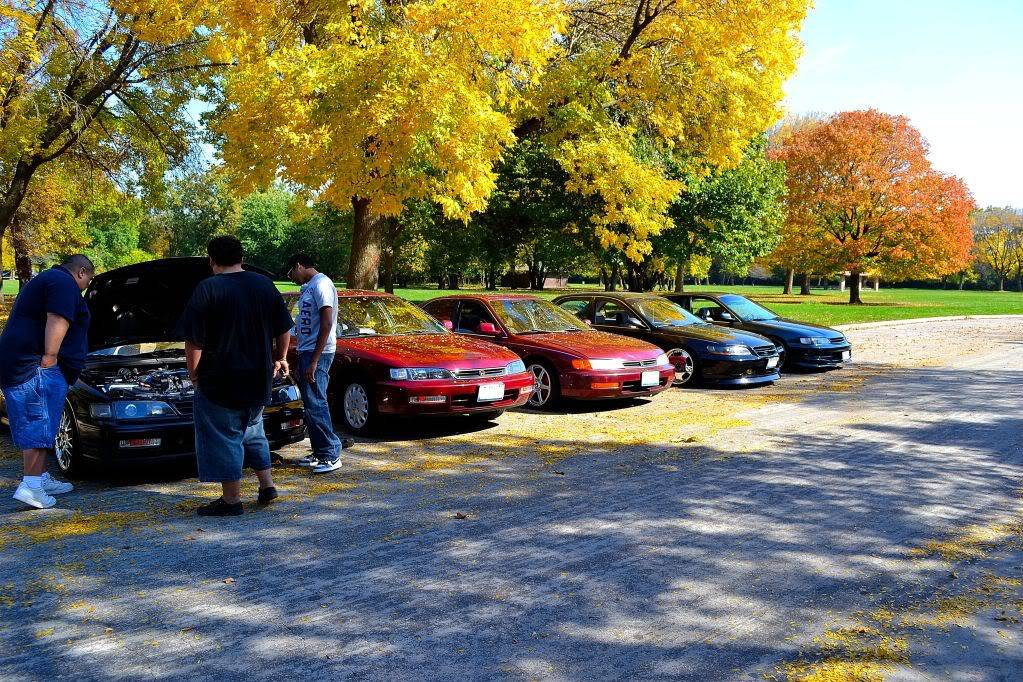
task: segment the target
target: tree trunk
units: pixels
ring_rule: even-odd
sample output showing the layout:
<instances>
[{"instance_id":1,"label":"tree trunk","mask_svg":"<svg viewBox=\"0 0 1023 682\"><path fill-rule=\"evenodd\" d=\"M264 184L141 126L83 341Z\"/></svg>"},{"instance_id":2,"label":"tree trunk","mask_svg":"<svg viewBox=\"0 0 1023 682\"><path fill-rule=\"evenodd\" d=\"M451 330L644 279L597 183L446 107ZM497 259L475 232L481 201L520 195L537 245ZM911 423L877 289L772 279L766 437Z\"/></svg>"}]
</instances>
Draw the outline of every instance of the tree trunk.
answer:
<instances>
[{"instance_id":1,"label":"tree trunk","mask_svg":"<svg viewBox=\"0 0 1023 682\"><path fill-rule=\"evenodd\" d=\"M684 292L684 284L685 286L684 277L684 271L682 265L677 265L675 273L674 290L676 292Z\"/></svg>"},{"instance_id":2,"label":"tree trunk","mask_svg":"<svg viewBox=\"0 0 1023 682\"><path fill-rule=\"evenodd\" d=\"M999 287L998 291L1000 292L1004 292L1004 276L1000 276L999 281Z\"/></svg>"},{"instance_id":3,"label":"tree trunk","mask_svg":"<svg viewBox=\"0 0 1023 682\"><path fill-rule=\"evenodd\" d=\"M453 290L458 290L460 286L460 275L457 273L448 273L447 277L448 283L447 288Z\"/></svg>"},{"instance_id":4,"label":"tree trunk","mask_svg":"<svg viewBox=\"0 0 1023 682\"><path fill-rule=\"evenodd\" d=\"M394 292L394 277L393 266L394 260L393 245L383 251L384 269L384 289L386 293L393 294Z\"/></svg>"},{"instance_id":5,"label":"tree trunk","mask_svg":"<svg viewBox=\"0 0 1023 682\"><path fill-rule=\"evenodd\" d=\"M805 273L801 282L800 295L809 295L811 292L811 274L807 273L806 275Z\"/></svg>"},{"instance_id":6,"label":"tree trunk","mask_svg":"<svg viewBox=\"0 0 1023 682\"><path fill-rule=\"evenodd\" d=\"M861 289L861 273L857 271L852 271L850 275L850 280L849 291L850 295L849 300L849 304L862 304L860 293Z\"/></svg>"},{"instance_id":7,"label":"tree trunk","mask_svg":"<svg viewBox=\"0 0 1023 682\"><path fill-rule=\"evenodd\" d=\"M32 263L28 251L27 237L24 233L19 220L16 216L10 225L12 246L13 247L16 276L19 282L19 291L25 286L32 276Z\"/></svg>"},{"instance_id":8,"label":"tree trunk","mask_svg":"<svg viewBox=\"0 0 1023 682\"><path fill-rule=\"evenodd\" d=\"M786 273L786 278L785 285L783 293L785 295L792 295L793 289L794 278L795 274L794 269L789 268Z\"/></svg>"},{"instance_id":9,"label":"tree trunk","mask_svg":"<svg viewBox=\"0 0 1023 682\"><path fill-rule=\"evenodd\" d=\"M880 289L880 281L879 277L874 277L873 282L873 290L875 291L879 291Z\"/></svg>"},{"instance_id":10,"label":"tree trunk","mask_svg":"<svg viewBox=\"0 0 1023 682\"><path fill-rule=\"evenodd\" d=\"M374 214L371 209L370 200L356 197L352 201L354 220L350 261L347 279L347 288L373 290L377 289L381 256L382 228L383 222L379 216Z\"/></svg>"},{"instance_id":11,"label":"tree trunk","mask_svg":"<svg viewBox=\"0 0 1023 682\"><path fill-rule=\"evenodd\" d=\"M607 291L612 292L616 291L617 286L620 272L620 266L617 262L612 266L611 275Z\"/></svg>"}]
</instances>

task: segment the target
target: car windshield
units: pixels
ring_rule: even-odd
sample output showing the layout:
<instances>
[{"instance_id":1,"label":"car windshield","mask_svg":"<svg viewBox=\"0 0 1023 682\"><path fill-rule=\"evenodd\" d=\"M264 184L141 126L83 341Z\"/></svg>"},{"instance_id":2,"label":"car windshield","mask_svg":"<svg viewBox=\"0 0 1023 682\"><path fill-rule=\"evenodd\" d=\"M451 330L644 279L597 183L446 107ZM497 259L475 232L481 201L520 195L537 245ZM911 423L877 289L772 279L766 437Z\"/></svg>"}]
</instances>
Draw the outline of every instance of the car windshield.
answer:
<instances>
[{"instance_id":1,"label":"car windshield","mask_svg":"<svg viewBox=\"0 0 1023 682\"><path fill-rule=\"evenodd\" d=\"M578 331L588 330L587 326L570 313L548 301L532 299L507 299L492 301L492 306L503 325L513 334Z\"/></svg>"},{"instance_id":2,"label":"car windshield","mask_svg":"<svg viewBox=\"0 0 1023 682\"><path fill-rule=\"evenodd\" d=\"M676 327L702 323L703 321L677 304L667 299L658 297L652 297L648 299L640 299L631 301L634 307L641 314L655 327Z\"/></svg>"},{"instance_id":3,"label":"car windshield","mask_svg":"<svg viewBox=\"0 0 1023 682\"><path fill-rule=\"evenodd\" d=\"M399 298L387 296L344 296L339 298L337 337L348 337L377 335L443 334L448 332L444 326L419 308Z\"/></svg>"},{"instance_id":4,"label":"car windshield","mask_svg":"<svg viewBox=\"0 0 1023 682\"><path fill-rule=\"evenodd\" d=\"M721 302L734 312L741 319L747 321L760 321L776 319L778 316L769 310L741 296L733 295L727 295L720 298Z\"/></svg>"},{"instance_id":5,"label":"car windshield","mask_svg":"<svg viewBox=\"0 0 1023 682\"><path fill-rule=\"evenodd\" d=\"M146 343L126 344L98 350L92 352L91 356L138 356L150 354L176 354L184 352L184 342L154 342L152 343Z\"/></svg>"}]
</instances>

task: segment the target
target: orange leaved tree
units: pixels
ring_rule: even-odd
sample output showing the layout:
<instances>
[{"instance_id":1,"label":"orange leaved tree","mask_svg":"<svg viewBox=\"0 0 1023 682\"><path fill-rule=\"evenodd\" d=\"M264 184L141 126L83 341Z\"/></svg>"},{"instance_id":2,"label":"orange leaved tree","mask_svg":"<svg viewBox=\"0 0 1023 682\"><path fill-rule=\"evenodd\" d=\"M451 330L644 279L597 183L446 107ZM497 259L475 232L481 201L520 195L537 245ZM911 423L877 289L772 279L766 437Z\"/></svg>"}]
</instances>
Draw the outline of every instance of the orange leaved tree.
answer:
<instances>
[{"instance_id":1,"label":"orange leaved tree","mask_svg":"<svg viewBox=\"0 0 1023 682\"><path fill-rule=\"evenodd\" d=\"M851 271L850 303L860 303L860 274L869 271L894 281L916 278L933 278L959 271L970 262L972 241L969 213L975 208L970 192L960 179L935 171L927 158L928 144L905 117L869 110L839 113L818 124L794 131L773 154L785 162L787 171L789 226L800 244L816 244L815 252L828 261L827 267Z\"/></svg>"}]
</instances>

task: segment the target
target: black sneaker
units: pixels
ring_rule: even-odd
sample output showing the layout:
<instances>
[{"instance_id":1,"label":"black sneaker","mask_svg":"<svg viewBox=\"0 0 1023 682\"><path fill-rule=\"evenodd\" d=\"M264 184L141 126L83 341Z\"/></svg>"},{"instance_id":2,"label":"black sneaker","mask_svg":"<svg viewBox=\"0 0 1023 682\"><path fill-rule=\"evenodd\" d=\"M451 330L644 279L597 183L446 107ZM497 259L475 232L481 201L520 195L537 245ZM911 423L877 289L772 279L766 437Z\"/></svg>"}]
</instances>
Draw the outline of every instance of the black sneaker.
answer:
<instances>
[{"instance_id":1,"label":"black sneaker","mask_svg":"<svg viewBox=\"0 0 1023 682\"><path fill-rule=\"evenodd\" d=\"M280 496L274 486L270 486L265 488L260 488L258 492L257 503L260 505L267 505Z\"/></svg>"},{"instance_id":2,"label":"black sneaker","mask_svg":"<svg viewBox=\"0 0 1023 682\"><path fill-rule=\"evenodd\" d=\"M197 515L202 516L214 517L227 516L237 516L243 514L243 506L241 502L231 504L224 502L223 497L218 499L197 509Z\"/></svg>"}]
</instances>

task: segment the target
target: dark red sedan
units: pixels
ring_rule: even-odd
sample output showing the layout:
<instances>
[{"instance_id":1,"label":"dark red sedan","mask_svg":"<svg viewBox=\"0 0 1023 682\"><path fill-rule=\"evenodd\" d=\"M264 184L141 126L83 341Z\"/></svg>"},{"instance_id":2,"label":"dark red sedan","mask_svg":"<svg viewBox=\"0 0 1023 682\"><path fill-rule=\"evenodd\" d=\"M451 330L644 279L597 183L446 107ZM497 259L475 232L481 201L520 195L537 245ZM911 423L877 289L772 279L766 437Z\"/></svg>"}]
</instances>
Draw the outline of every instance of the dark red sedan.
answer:
<instances>
[{"instance_id":1,"label":"dark red sedan","mask_svg":"<svg viewBox=\"0 0 1023 682\"><path fill-rule=\"evenodd\" d=\"M534 407L547 407L561 398L590 399L625 398L651 395L665 390L673 379L674 369L661 349L649 343L593 330L569 313L547 301L529 295L467 294L437 298L423 304L423 308L446 324L450 323L455 331L470 338L490 339L514 351L523 358L537 385L528 402Z\"/></svg>"},{"instance_id":2,"label":"dark red sedan","mask_svg":"<svg viewBox=\"0 0 1023 682\"><path fill-rule=\"evenodd\" d=\"M523 405L533 390L533 378L517 355L495 344L451 333L447 328L415 306L393 295L373 291L339 290L337 348L328 396L331 405L349 432L363 434L373 431L384 414L408 416L469 414L485 419L496 418L506 409ZM292 305L298 304L296 294L289 294Z\"/></svg>"}]
</instances>

